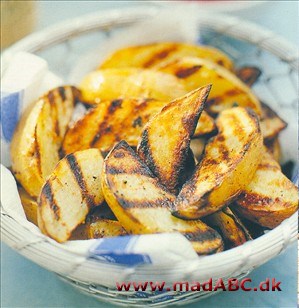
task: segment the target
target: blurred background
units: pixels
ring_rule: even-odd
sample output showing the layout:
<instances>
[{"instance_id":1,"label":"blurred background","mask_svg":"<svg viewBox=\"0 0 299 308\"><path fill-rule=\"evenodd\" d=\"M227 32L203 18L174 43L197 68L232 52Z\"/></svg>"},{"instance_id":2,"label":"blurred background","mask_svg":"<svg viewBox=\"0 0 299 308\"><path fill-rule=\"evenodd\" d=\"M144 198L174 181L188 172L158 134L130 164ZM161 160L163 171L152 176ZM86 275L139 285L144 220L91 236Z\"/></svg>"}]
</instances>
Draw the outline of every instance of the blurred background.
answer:
<instances>
[{"instance_id":1,"label":"blurred background","mask_svg":"<svg viewBox=\"0 0 299 308\"><path fill-rule=\"evenodd\" d=\"M133 6L141 6L150 2L154 4L161 3L161 1L26 1L19 0L15 1L5 1L1 0L1 49L5 48L26 35L33 31L40 30L63 20L100 10ZM204 9L232 14L245 19L255 22L272 30L297 44L299 39L298 18L298 1L209 1L185 1L187 5L196 3ZM172 1L164 1L169 4Z\"/></svg>"}]
</instances>

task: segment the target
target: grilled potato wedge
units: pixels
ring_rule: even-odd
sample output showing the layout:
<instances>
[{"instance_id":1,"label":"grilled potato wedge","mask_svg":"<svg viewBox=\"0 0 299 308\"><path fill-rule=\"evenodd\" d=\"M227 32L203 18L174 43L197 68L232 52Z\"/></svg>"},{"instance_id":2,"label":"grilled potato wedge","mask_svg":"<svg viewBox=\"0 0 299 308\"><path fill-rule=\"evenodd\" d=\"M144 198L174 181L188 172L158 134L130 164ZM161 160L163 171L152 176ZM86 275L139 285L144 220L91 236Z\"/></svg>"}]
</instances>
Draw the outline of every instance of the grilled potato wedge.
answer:
<instances>
[{"instance_id":1,"label":"grilled potato wedge","mask_svg":"<svg viewBox=\"0 0 299 308\"><path fill-rule=\"evenodd\" d=\"M179 181L185 170L187 156L190 146L190 141L203 108L212 86L210 85L191 92L184 96L173 101L162 109L163 110L150 120L144 128L137 150L139 156L147 165L153 173L168 190L176 195L180 184Z\"/></svg>"},{"instance_id":2,"label":"grilled potato wedge","mask_svg":"<svg viewBox=\"0 0 299 308\"><path fill-rule=\"evenodd\" d=\"M187 219L196 219L213 213L221 209L235 198L250 182L253 177L259 163L263 149L262 145L263 141L257 116L251 110L240 107L236 107L224 111L219 115L216 124L220 132L207 143L202 161L199 164L190 180L184 184L174 204L173 215Z\"/></svg>"},{"instance_id":3,"label":"grilled potato wedge","mask_svg":"<svg viewBox=\"0 0 299 308\"><path fill-rule=\"evenodd\" d=\"M285 176L283 174L279 165L272 156L264 150L262 159L254 176L250 183L246 187L243 192L237 200L235 208L239 214L250 220L270 229L274 228L287 218L297 211L298 207L298 188Z\"/></svg>"},{"instance_id":4,"label":"grilled potato wedge","mask_svg":"<svg viewBox=\"0 0 299 308\"><path fill-rule=\"evenodd\" d=\"M91 148L97 148L104 152L110 151L115 144L122 140L126 140L130 146L137 147L138 141L145 124L164 108L168 103L160 101L147 99L117 99L115 100L102 102L87 112L87 114L77 121L73 126L69 128L65 136L62 147L64 154L68 154L80 150ZM203 112L196 127L194 134L195 138L212 133L216 128L214 121L207 113Z\"/></svg>"},{"instance_id":5,"label":"grilled potato wedge","mask_svg":"<svg viewBox=\"0 0 299 308\"><path fill-rule=\"evenodd\" d=\"M276 138L268 140L264 140L264 144L268 152L269 153L270 153L277 162L280 162L281 158L281 148L280 143L278 137L276 137Z\"/></svg>"},{"instance_id":6,"label":"grilled potato wedge","mask_svg":"<svg viewBox=\"0 0 299 308\"><path fill-rule=\"evenodd\" d=\"M37 209L38 205L37 204L37 200L29 195L23 187L19 186L18 187L18 191L21 201L27 220L36 225L38 225L37 220Z\"/></svg>"},{"instance_id":7,"label":"grilled potato wedge","mask_svg":"<svg viewBox=\"0 0 299 308\"><path fill-rule=\"evenodd\" d=\"M85 223L78 226L72 233L70 240L79 240L94 239L108 237L127 235L126 231L125 231L118 221L106 219L98 219L98 220L91 222Z\"/></svg>"},{"instance_id":8,"label":"grilled potato wedge","mask_svg":"<svg viewBox=\"0 0 299 308\"><path fill-rule=\"evenodd\" d=\"M105 69L92 72L86 76L80 84L80 88L82 92L82 100L87 104L91 105L96 104L102 101L120 98L151 98L163 101L170 101L187 93L187 92L183 85L175 76L157 71L151 70L132 68L123 68L119 69L115 68Z\"/></svg>"},{"instance_id":9,"label":"grilled potato wedge","mask_svg":"<svg viewBox=\"0 0 299 308\"><path fill-rule=\"evenodd\" d=\"M105 159L102 176L102 187L105 199L108 204L121 224L128 233L139 234L170 232L181 232L186 238L190 240L194 248L198 254L208 254L220 251L223 247L222 240L218 233L200 221L185 221L171 215L169 208L170 204L174 202L175 196L168 192L159 182L154 176L150 170L139 158L128 145L124 140L115 146Z\"/></svg>"},{"instance_id":10,"label":"grilled potato wedge","mask_svg":"<svg viewBox=\"0 0 299 308\"><path fill-rule=\"evenodd\" d=\"M249 232L235 214L231 211L229 207L227 207L215 213L204 218L203 221L214 229L218 230L223 239L225 249L228 249L239 246L249 240L253 240Z\"/></svg>"},{"instance_id":11,"label":"grilled potato wedge","mask_svg":"<svg viewBox=\"0 0 299 308\"><path fill-rule=\"evenodd\" d=\"M173 75L180 79L188 92L202 86L211 83L213 86L208 99L205 110L213 115L217 114L223 110L230 108L236 105L243 107L249 107L255 111L259 115L261 115L261 107L257 98L247 86L231 72L220 66L210 61L203 59L189 57L185 57L166 64L160 67L159 71Z\"/></svg>"},{"instance_id":12,"label":"grilled potato wedge","mask_svg":"<svg viewBox=\"0 0 299 308\"><path fill-rule=\"evenodd\" d=\"M79 92L76 88L69 86L60 87L50 91L36 102L32 107L28 109L22 117L17 127L12 140L11 147L12 170L16 178L31 196L37 197L46 178L53 170L59 159L59 154L58 152L68 124L71 118L75 103L79 97Z\"/></svg>"},{"instance_id":13,"label":"grilled potato wedge","mask_svg":"<svg viewBox=\"0 0 299 308\"><path fill-rule=\"evenodd\" d=\"M101 188L100 178L102 169L103 159L99 149L87 149L89 150L79 151L73 154L70 154L61 160L47 180L42 189L39 199L39 205L38 210L39 222L47 235L59 242L63 242L69 239L74 229L79 225L84 222L89 210L96 206L99 206L104 200L103 194Z\"/></svg>"},{"instance_id":14,"label":"grilled potato wedge","mask_svg":"<svg viewBox=\"0 0 299 308\"><path fill-rule=\"evenodd\" d=\"M244 66L246 67L242 67L236 70L236 76L249 87L252 87L257 81L261 75L262 72L261 71L259 68L251 66Z\"/></svg>"},{"instance_id":15,"label":"grilled potato wedge","mask_svg":"<svg viewBox=\"0 0 299 308\"><path fill-rule=\"evenodd\" d=\"M276 114L269 106L264 103L262 103L262 115L260 125L261 126L261 130L265 140L269 140L274 138L277 137L280 132L287 127L287 123Z\"/></svg>"},{"instance_id":16,"label":"grilled potato wedge","mask_svg":"<svg viewBox=\"0 0 299 308\"><path fill-rule=\"evenodd\" d=\"M165 42L161 43L158 43L147 45L134 46L117 50L101 64L100 68L123 68L128 67L151 68L158 68L162 60L164 62L170 62L176 59L187 56L197 57L207 59L216 63L230 70L233 68L233 64L229 57L219 50L210 46L202 46L183 43L171 42Z\"/></svg>"},{"instance_id":17,"label":"grilled potato wedge","mask_svg":"<svg viewBox=\"0 0 299 308\"><path fill-rule=\"evenodd\" d=\"M88 237L89 239L93 239L107 237L119 236L126 235L127 233L119 222L117 221L106 219L101 219L103 220L98 220L90 223L87 227L87 231Z\"/></svg>"}]
</instances>

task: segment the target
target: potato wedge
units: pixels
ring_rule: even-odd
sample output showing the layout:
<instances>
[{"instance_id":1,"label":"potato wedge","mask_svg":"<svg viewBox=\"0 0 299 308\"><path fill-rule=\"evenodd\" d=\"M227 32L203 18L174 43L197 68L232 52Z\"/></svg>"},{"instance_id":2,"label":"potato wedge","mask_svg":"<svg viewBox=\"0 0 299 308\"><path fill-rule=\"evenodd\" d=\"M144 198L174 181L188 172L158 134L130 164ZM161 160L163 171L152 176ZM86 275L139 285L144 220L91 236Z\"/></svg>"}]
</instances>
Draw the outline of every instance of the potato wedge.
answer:
<instances>
[{"instance_id":1,"label":"potato wedge","mask_svg":"<svg viewBox=\"0 0 299 308\"><path fill-rule=\"evenodd\" d=\"M102 176L102 187L105 199L119 221L124 228L128 233L137 234L159 233L166 232L181 232L186 238L190 240L195 250L199 254L210 254L222 250L223 246L221 238L218 233L200 221L185 221L170 215L169 207L176 197L170 193L162 186L149 169L139 158L128 145L124 140L115 146L105 159Z\"/></svg>"},{"instance_id":2,"label":"potato wedge","mask_svg":"<svg viewBox=\"0 0 299 308\"><path fill-rule=\"evenodd\" d=\"M86 76L80 84L80 88L82 92L82 100L89 105L93 105L106 100L113 100L119 98L151 98L163 101L169 101L185 94L188 92L184 87L184 86L175 76L157 71L151 70L132 68L120 68L122 69L113 68L111 69L105 69L92 72Z\"/></svg>"},{"instance_id":3,"label":"potato wedge","mask_svg":"<svg viewBox=\"0 0 299 308\"><path fill-rule=\"evenodd\" d=\"M80 150L91 148L97 148L104 152L110 151L115 144L121 140L126 140L130 146L136 147L145 124L164 108L168 103L151 99L117 99L115 100L102 102L91 109L68 130L65 136L62 147L64 155ZM196 138L207 134L211 134L216 128L214 121L206 112L202 112L201 116L195 130L194 135Z\"/></svg>"},{"instance_id":4,"label":"potato wedge","mask_svg":"<svg viewBox=\"0 0 299 308\"><path fill-rule=\"evenodd\" d=\"M101 64L100 68L123 68L128 67L151 68L158 68L162 60L165 64L165 61L170 62L176 59L187 56L197 57L207 59L225 67L230 70L233 68L233 63L230 58L218 49L210 46L194 45L185 43L169 42L162 42L164 43L159 43L129 47L120 49L116 51Z\"/></svg>"},{"instance_id":5,"label":"potato wedge","mask_svg":"<svg viewBox=\"0 0 299 308\"><path fill-rule=\"evenodd\" d=\"M173 215L187 219L196 219L213 213L219 210L232 201L250 182L253 177L259 163L263 149L262 142L263 142L258 120L257 115L250 110L241 107L237 107L223 111L219 116L216 123L218 127L219 131L218 135L211 139L206 146L203 158L192 177L182 188L174 204Z\"/></svg>"},{"instance_id":6,"label":"potato wedge","mask_svg":"<svg viewBox=\"0 0 299 308\"><path fill-rule=\"evenodd\" d=\"M250 66L245 66L236 70L236 76L249 87L252 87L257 81L261 75L262 73L260 69L256 67Z\"/></svg>"},{"instance_id":7,"label":"potato wedge","mask_svg":"<svg viewBox=\"0 0 299 308\"><path fill-rule=\"evenodd\" d=\"M231 211L229 207L227 207L215 213L204 218L203 221L204 222L219 232L223 239L225 249L228 249L239 246L243 244L247 241L252 239L252 238L249 232L235 214Z\"/></svg>"},{"instance_id":8,"label":"potato wedge","mask_svg":"<svg viewBox=\"0 0 299 308\"><path fill-rule=\"evenodd\" d=\"M106 219L102 219L90 223L87 227L87 231L88 237L89 239L93 239L107 237L119 236L126 235L127 233L120 223L117 221Z\"/></svg>"},{"instance_id":9,"label":"potato wedge","mask_svg":"<svg viewBox=\"0 0 299 308\"><path fill-rule=\"evenodd\" d=\"M235 208L238 213L248 219L261 225L272 229L279 225L282 221L290 216L298 210L298 188L285 176L283 174L279 165L272 156L264 150L262 159L254 176L250 183L246 187L243 192L237 200Z\"/></svg>"},{"instance_id":10,"label":"potato wedge","mask_svg":"<svg viewBox=\"0 0 299 308\"><path fill-rule=\"evenodd\" d=\"M276 114L276 112L272 110L269 106L264 103L262 103L262 115L260 124L262 133L264 137L264 139L268 140L277 137L280 132L287 127L287 123L281 118Z\"/></svg>"},{"instance_id":11,"label":"potato wedge","mask_svg":"<svg viewBox=\"0 0 299 308\"><path fill-rule=\"evenodd\" d=\"M281 148L280 143L278 137L273 138L275 139L265 140L264 139L264 144L268 152L269 153L270 153L277 162L280 162L281 158Z\"/></svg>"},{"instance_id":12,"label":"potato wedge","mask_svg":"<svg viewBox=\"0 0 299 308\"><path fill-rule=\"evenodd\" d=\"M173 75L180 79L188 92L209 83L213 85L212 89L208 98L205 110L214 115L216 115L223 110L230 108L236 105L243 107L249 107L255 111L259 115L261 115L261 107L257 98L245 84L231 72L223 67L205 59L194 58L190 57L184 57L171 63L167 63L159 68L159 71Z\"/></svg>"},{"instance_id":13,"label":"potato wedge","mask_svg":"<svg viewBox=\"0 0 299 308\"><path fill-rule=\"evenodd\" d=\"M80 151L70 154L61 160L47 180L42 189L39 199L38 215L40 223L44 232L52 238L59 242L63 242L69 239L74 229L79 225L84 222L89 210L96 206L99 206L104 200L103 194L101 188L101 182L100 177L102 169L103 159L99 149L87 149L89 150Z\"/></svg>"},{"instance_id":14,"label":"potato wedge","mask_svg":"<svg viewBox=\"0 0 299 308\"><path fill-rule=\"evenodd\" d=\"M212 85L209 85L193 91L184 96L173 101L167 105L154 117L146 124L143 130L140 141L137 148L138 155L147 165L153 173L168 190L174 194L178 194L179 182L185 170L187 156L190 146L190 142L199 118L210 91Z\"/></svg>"},{"instance_id":15,"label":"potato wedge","mask_svg":"<svg viewBox=\"0 0 299 308\"><path fill-rule=\"evenodd\" d=\"M16 178L31 196L37 197L46 178L53 170L59 159L59 149L69 121L70 121L75 104L80 94L76 88L69 86L65 86L54 89L50 91L30 107L21 118L13 137L11 145L11 156L13 172Z\"/></svg>"},{"instance_id":16,"label":"potato wedge","mask_svg":"<svg viewBox=\"0 0 299 308\"><path fill-rule=\"evenodd\" d=\"M37 209L38 205L37 204L37 200L29 195L23 187L19 186L18 187L18 191L21 201L27 220L31 222L36 225L38 225L37 220Z\"/></svg>"},{"instance_id":17,"label":"potato wedge","mask_svg":"<svg viewBox=\"0 0 299 308\"><path fill-rule=\"evenodd\" d=\"M106 219L98 219L98 220L91 222L85 223L80 225L73 231L71 236L69 240L82 240L102 238L107 237L120 236L128 234L126 232L118 221Z\"/></svg>"}]
</instances>

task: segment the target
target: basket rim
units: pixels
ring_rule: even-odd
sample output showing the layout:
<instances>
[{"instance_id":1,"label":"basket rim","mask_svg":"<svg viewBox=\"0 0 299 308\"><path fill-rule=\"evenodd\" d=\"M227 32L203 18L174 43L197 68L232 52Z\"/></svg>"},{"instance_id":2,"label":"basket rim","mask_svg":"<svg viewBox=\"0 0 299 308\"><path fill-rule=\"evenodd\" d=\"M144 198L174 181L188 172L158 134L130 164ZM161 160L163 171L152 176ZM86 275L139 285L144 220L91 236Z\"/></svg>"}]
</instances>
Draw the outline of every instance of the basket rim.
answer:
<instances>
[{"instance_id":1,"label":"basket rim","mask_svg":"<svg viewBox=\"0 0 299 308\"><path fill-rule=\"evenodd\" d=\"M32 34L18 42L3 52L1 58L1 62L5 63L14 52L21 51L36 52L36 51L61 41L63 37L68 35L71 37L84 32L112 26L110 22L117 22L117 26L133 23L145 17L152 17L157 11L157 7L152 5L146 5L138 8L134 7L123 9L117 9L98 12L81 16L53 26ZM290 217L279 226L256 239L248 242L241 246L213 255L200 257L198 260L192 261L187 260L176 265L176 270L182 271L186 274L193 273L195 269L198 270L209 268L213 268L213 264L225 264L239 261L243 269L255 267L249 261L249 257L264 252L264 244L275 237L280 240L276 252L260 261L259 265L267 261L284 250L291 242L295 241L297 232L297 212ZM296 46L288 42L283 38L266 29L249 22L223 14L214 14L206 13L201 16L200 23L213 29L254 44L259 43L261 48L268 51L277 56L297 70L298 55ZM1 202L1 219L7 223L1 224L2 239L7 243L11 242L3 234L3 230L9 231L9 218L16 220L8 215ZM53 244L46 236L40 235L48 240L44 242L48 250L65 251L66 247L57 243ZM152 269L157 265L149 264L134 268L137 272L146 274L148 268ZM126 266L109 264L109 269L118 270ZM164 266L162 270L174 270L172 265L168 266ZM254 41L250 38L254 32L258 34ZM18 224L24 231L28 231L25 226ZM90 260L86 259L82 264L90 262ZM47 37L47 45L43 40ZM108 263L103 263L106 267Z\"/></svg>"}]
</instances>

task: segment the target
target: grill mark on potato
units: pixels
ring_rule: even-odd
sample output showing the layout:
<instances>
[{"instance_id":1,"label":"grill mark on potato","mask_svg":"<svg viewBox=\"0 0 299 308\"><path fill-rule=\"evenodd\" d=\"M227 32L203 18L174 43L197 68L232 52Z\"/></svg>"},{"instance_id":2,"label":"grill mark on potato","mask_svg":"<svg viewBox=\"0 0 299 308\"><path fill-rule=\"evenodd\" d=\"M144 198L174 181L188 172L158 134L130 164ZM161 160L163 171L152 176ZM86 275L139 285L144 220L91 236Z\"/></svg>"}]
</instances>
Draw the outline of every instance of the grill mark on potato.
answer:
<instances>
[{"instance_id":1,"label":"grill mark on potato","mask_svg":"<svg viewBox=\"0 0 299 308\"><path fill-rule=\"evenodd\" d=\"M175 74L178 78L183 79L189 77L198 71L203 66L199 65L194 65L196 66L186 68L182 68L176 71Z\"/></svg>"},{"instance_id":2,"label":"grill mark on potato","mask_svg":"<svg viewBox=\"0 0 299 308\"><path fill-rule=\"evenodd\" d=\"M157 175L157 171L156 168L152 155L149 143L148 134L148 129L144 129L141 137L141 141L139 147L140 158L142 159L153 173L155 175Z\"/></svg>"},{"instance_id":3,"label":"grill mark on potato","mask_svg":"<svg viewBox=\"0 0 299 308\"><path fill-rule=\"evenodd\" d=\"M94 205L94 200L90 194L89 196L87 189L85 181L84 176L75 156L75 154L70 154L66 156L67 161L72 172L75 178L75 179L79 186L81 191L82 199L85 199L89 208L92 208L95 204Z\"/></svg>"},{"instance_id":4,"label":"grill mark on potato","mask_svg":"<svg viewBox=\"0 0 299 308\"><path fill-rule=\"evenodd\" d=\"M47 97L50 104L53 105L55 102L55 90L52 90L48 92Z\"/></svg>"},{"instance_id":5,"label":"grill mark on potato","mask_svg":"<svg viewBox=\"0 0 299 308\"><path fill-rule=\"evenodd\" d=\"M142 127L143 125L141 116L139 116L135 119L134 120L132 125L135 129L137 126Z\"/></svg>"},{"instance_id":6,"label":"grill mark on potato","mask_svg":"<svg viewBox=\"0 0 299 308\"><path fill-rule=\"evenodd\" d=\"M112 100L108 108L108 112L111 114L113 114L117 109L121 108L123 100L121 99L114 99L116 100Z\"/></svg>"},{"instance_id":7,"label":"grill mark on potato","mask_svg":"<svg viewBox=\"0 0 299 308\"><path fill-rule=\"evenodd\" d=\"M250 87L258 80L262 73L260 69L256 67L251 66L246 66L238 69L236 72L237 77L242 81L248 86Z\"/></svg>"},{"instance_id":8,"label":"grill mark on potato","mask_svg":"<svg viewBox=\"0 0 299 308\"><path fill-rule=\"evenodd\" d=\"M171 201L165 197L165 200L163 197L155 199L153 202L152 198L148 203L146 199L142 200L135 201L137 200L129 200L125 198L118 194L117 198L124 209L130 209L139 208L137 209L146 208L169 208L171 203Z\"/></svg>"},{"instance_id":9,"label":"grill mark on potato","mask_svg":"<svg viewBox=\"0 0 299 308\"><path fill-rule=\"evenodd\" d=\"M73 97L74 104L76 104L81 101L81 91L77 88L73 86L71 86L71 89Z\"/></svg>"},{"instance_id":10,"label":"grill mark on potato","mask_svg":"<svg viewBox=\"0 0 299 308\"><path fill-rule=\"evenodd\" d=\"M42 190L42 196L43 196L47 199L49 206L53 212L54 214L54 218L58 221L60 218L60 211L59 207L56 203L56 202L52 189L50 181L47 181L44 186Z\"/></svg>"},{"instance_id":11,"label":"grill mark on potato","mask_svg":"<svg viewBox=\"0 0 299 308\"><path fill-rule=\"evenodd\" d=\"M64 87L58 87L58 91L62 101L65 101L66 100L66 96L65 89Z\"/></svg>"},{"instance_id":12,"label":"grill mark on potato","mask_svg":"<svg viewBox=\"0 0 299 308\"><path fill-rule=\"evenodd\" d=\"M220 59L218 60L217 61L218 66L219 65L224 66L224 61Z\"/></svg>"},{"instance_id":13,"label":"grill mark on potato","mask_svg":"<svg viewBox=\"0 0 299 308\"><path fill-rule=\"evenodd\" d=\"M272 198L253 193L247 194L248 193L245 193L241 194L240 198L238 201L239 204L244 205L248 204L251 205L259 206L263 207L263 206L271 204L273 201L280 198L277 198L274 200Z\"/></svg>"},{"instance_id":14,"label":"grill mark on potato","mask_svg":"<svg viewBox=\"0 0 299 308\"><path fill-rule=\"evenodd\" d=\"M178 48L175 46L171 46L169 47L164 49L160 51L155 54L144 63L143 66L145 68L147 68L154 65L154 64L160 60L165 59L170 53L175 51Z\"/></svg>"},{"instance_id":15,"label":"grill mark on potato","mask_svg":"<svg viewBox=\"0 0 299 308\"><path fill-rule=\"evenodd\" d=\"M37 164L37 166L39 173L41 176L42 177L43 177L41 165L40 148L38 143L37 134L37 127L35 127L34 138L34 142L33 155L35 156Z\"/></svg>"}]
</instances>

